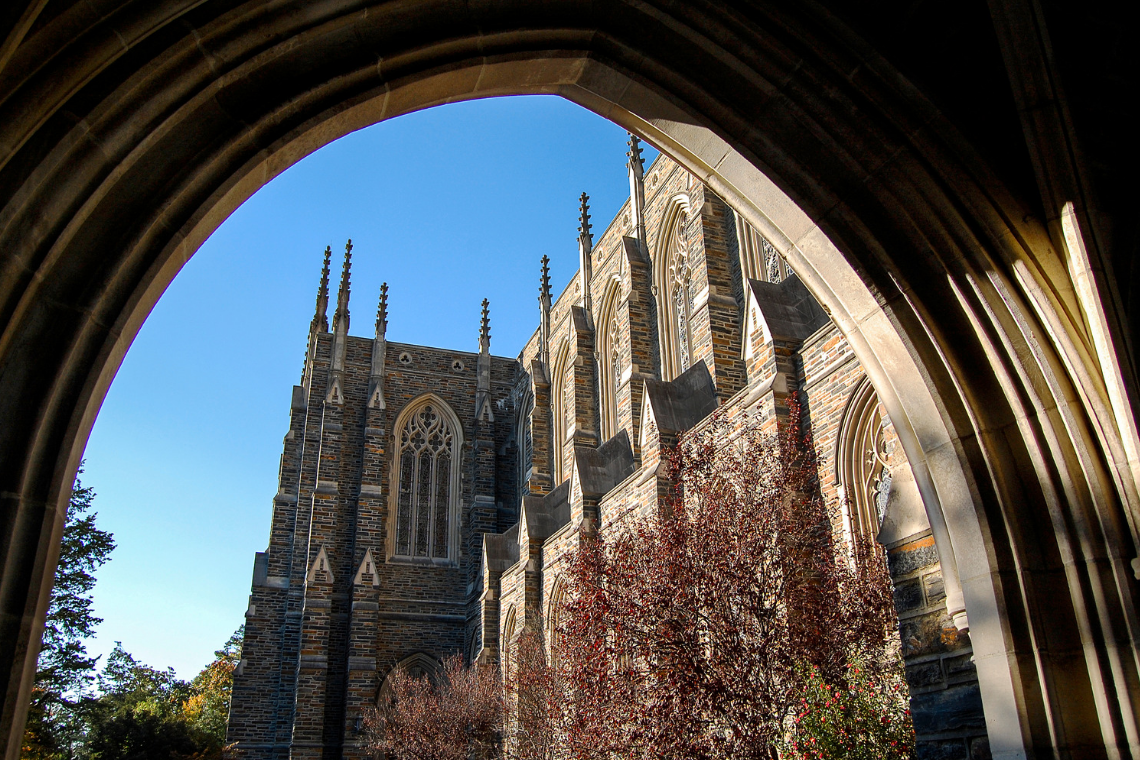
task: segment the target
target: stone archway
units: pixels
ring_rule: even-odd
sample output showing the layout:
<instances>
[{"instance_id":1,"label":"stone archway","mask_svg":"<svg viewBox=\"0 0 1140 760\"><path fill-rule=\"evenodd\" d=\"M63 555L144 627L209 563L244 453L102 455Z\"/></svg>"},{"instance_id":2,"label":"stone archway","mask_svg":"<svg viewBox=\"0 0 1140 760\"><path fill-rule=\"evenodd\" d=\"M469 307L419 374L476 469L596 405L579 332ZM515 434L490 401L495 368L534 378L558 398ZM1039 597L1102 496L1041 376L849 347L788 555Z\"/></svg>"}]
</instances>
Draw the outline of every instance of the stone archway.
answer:
<instances>
[{"instance_id":1,"label":"stone archway","mask_svg":"<svg viewBox=\"0 0 1140 760\"><path fill-rule=\"evenodd\" d=\"M643 135L705 181L783 252L850 341L897 429L923 495L948 579L950 606L972 633L993 751L1002 758L1050 753L1112 758L1140 752L1135 595L1137 442L1131 366L1112 279L1079 183L1062 172L1064 150L1029 140L1044 155L1044 223L1022 191L1001 176L923 94L824 3L788 11L784 4L544 3L220 2L123 0L100 18L84 3L34 3L8 28L0 59L0 173L0 497L3 501L0 669L7 757L15 757L69 485L105 391L141 322L184 262L235 207L295 161L349 131L414 110L461 99L531 93L558 94ZM1011 49L1034 6L992 12L1003 50ZM1013 84L1038 73L1032 56L1009 64Z\"/></svg>"}]
</instances>

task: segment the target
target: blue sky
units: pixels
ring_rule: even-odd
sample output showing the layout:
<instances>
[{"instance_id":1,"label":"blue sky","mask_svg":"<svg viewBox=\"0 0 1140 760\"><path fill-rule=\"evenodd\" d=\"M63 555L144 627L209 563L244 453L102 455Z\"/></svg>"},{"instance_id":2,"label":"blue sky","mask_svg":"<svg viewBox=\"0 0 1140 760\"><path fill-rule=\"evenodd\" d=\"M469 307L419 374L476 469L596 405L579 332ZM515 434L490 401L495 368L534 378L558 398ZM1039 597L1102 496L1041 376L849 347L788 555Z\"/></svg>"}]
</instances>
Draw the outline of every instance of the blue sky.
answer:
<instances>
[{"instance_id":1,"label":"blue sky","mask_svg":"<svg viewBox=\"0 0 1140 760\"><path fill-rule=\"evenodd\" d=\"M577 267L578 195L589 193L596 233L601 231L628 197L624 131L606 120L556 97L524 97L459 103L412 114L346 136L298 163L253 196L216 231L176 278L142 327L107 396L87 447L84 483L94 487L100 526L113 532L119 545L97 577L94 612L105 619L88 651L104 655L119 641L140 660L157 667L173 666L182 678L193 677L244 618L255 551L264 551L292 385L299 380L324 247L332 244L337 277L345 240L353 241L351 334L372 335L379 284L390 283L388 339L476 351L480 300L491 299L492 353L514 357L537 325L538 259L549 254L554 291L560 293ZM646 145L647 164L657 153Z\"/></svg>"}]
</instances>

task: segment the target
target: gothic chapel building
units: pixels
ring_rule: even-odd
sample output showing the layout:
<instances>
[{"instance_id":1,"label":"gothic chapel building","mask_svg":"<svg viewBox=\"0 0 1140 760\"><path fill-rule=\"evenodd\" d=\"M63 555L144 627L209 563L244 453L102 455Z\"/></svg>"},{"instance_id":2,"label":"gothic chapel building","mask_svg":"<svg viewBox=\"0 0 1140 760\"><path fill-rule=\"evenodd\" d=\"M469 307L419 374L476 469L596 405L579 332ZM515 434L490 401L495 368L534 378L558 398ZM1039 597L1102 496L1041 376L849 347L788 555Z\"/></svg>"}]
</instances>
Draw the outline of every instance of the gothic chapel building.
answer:
<instances>
[{"instance_id":1,"label":"gothic chapel building","mask_svg":"<svg viewBox=\"0 0 1140 760\"><path fill-rule=\"evenodd\" d=\"M497 663L528 624L553 636L564 571L584 524L605 531L654 505L669 489L658 467L663 449L719 409L779 424L797 393L816 444L824 496L844 502L842 531L875 536L888 549L920 756L988 757L986 734L962 596L941 573L932 528L893 428L844 337L771 245L701 182L663 155L645 170L637 137L631 137L627 166L631 198L599 236L592 233L586 195L582 195L578 274L556 299L550 291L547 256L542 259L538 328L516 358L492 356L487 301L483 306L477 353L388 342L386 338L387 286L382 287L373 338L348 335L351 243L346 251L331 328L327 321L331 251L327 252L300 385L293 388L268 548L255 559L241 663L235 676L228 737L250 758L362 758L362 712L377 701L394 669L431 674L451 652Z\"/></svg>"}]
</instances>

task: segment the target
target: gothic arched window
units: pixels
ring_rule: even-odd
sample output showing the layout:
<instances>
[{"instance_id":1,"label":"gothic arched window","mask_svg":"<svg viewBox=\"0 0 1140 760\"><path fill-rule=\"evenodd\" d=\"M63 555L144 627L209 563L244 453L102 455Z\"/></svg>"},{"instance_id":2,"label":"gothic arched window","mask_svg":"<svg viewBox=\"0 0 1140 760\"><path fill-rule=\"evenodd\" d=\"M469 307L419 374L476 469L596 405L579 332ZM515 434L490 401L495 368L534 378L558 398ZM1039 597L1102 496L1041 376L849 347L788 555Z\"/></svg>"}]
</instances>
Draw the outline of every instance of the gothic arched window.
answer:
<instances>
[{"instance_id":1,"label":"gothic arched window","mask_svg":"<svg viewBox=\"0 0 1140 760\"><path fill-rule=\"evenodd\" d=\"M889 461L887 434L889 421L880 411L878 397L868 380L863 378L852 393L843 415L837 438L838 443L836 457L837 475L844 520L844 530L848 535L873 540L879 532L889 497L892 477Z\"/></svg>"},{"instance_id":2,"label":"gothic arched window","mask_svg":"<svg viewBox=\"0 0 1140 760\"><path fill-rule=\"evenodd\" d=\"M694 308L694 281L692 268L691 247L687 229L691 219L688 198L684 194L674 197L664 216L654 256L654 293L657 305L661 342L661 368L663 379L670 380L687 370L695 360L695 356L692 320Z\"/></svg>"},{"instance_id":3,"label":"gothic arched window","mask_svg":"<svg viewBox=\"0 0 1140 760\"><path fill-rule=\"evenodd\" d=\"M616 434L618 423L618 399L622 376L622 367L621 354L619 346L620 327L616 317L610 324L610 354L609 358L610 390L612 400L613 434Z\"/></svg>"},{"instance_id":4,"label":"gothic arched window","mask_svg":"<svg viewBox=\"0 0 1140 760\"><path fill-rule=\"evenodd\" d=\"M597 357L600 424L603 440L608 440L619 432L619 392L623 376L622 337L619 303L621 299L622 283L615 278L609 285L603 302L599 324L603 327L598 332Z\"/></svg>"},{"instance_id":5,"label":"gothic arched window","mask_svg":"<svg viewBox=\"0 0 1140 760\"><path fill-rule=\"evenodd\" d=\"M746 289L748 280L752 279L774 283L778 283L787 277L789 272L786 262L773 245L737 213L736 218L736 229L741 267Z\"/></svg>"},{"instance_id":6,"label":"gothic arched window","mask_svg":"<svg viewBox=\"0 0 1140 760\"><path fill-rule=\"evenodd\" d=\"M559 655L559 647L561 643L561 628L563 621L563 611L567 599L566 586L562 579L557 578L553 587L547 615L548 629L547 641L550 648L551 662L557 662Z\"/></svg>"},{"instance_id":7,"label":"gothic arched window","mask_svg":"<svg viewBox=\"0 0 1140 760\"><path fill-rule=\"evenodd\" d=\"M534 462L533 457L533 431L535 404L534 395L528 391L523 397L518 418L518 443L519 469L518 482L520 486L520 499L527 494L527 486Z\"/></svg>"},{"instance_id":8,"label":"gothic arched window","mask_svg":"<svg viewBox=\"0 0 1140 760\"><path fill-rule=\"evenodd\" d=\"M503 673L508 673L513 662L513 651L514 641L517 631L517 615L514 605L508 610L502 630L502 634L500 640L500 662Z\"/></svg>"},{"instance_id":9,"label":"gothic arched window","mask_svg":"<svg viewBox=\"0 0 1140 760\"><path fill-rule=\"evenodd\" d=\"M564 341L554 355L551 383L550 407L552 428L551 457L550 467L554 485L558 485L565 479L566 475L563 461L566 448L565 444L571 419L568 411L567 394L567 382L568 346Z\"/></svg>"},{"instance_id":10,"label":"gothic arched window","mask_svg":"<svg viewBox=\"0 0 1140 760\"><path fill-rule=\"evenodd\" d=\"M434 395L428 395L410 404L400 415L396 422L394 488L392 488L394 513L393 539L390 556L435 561L454 561L457 527L456 507L458 494L460 453L462 438L457 419L449 407Z\"/></svg>"}]
</instances>

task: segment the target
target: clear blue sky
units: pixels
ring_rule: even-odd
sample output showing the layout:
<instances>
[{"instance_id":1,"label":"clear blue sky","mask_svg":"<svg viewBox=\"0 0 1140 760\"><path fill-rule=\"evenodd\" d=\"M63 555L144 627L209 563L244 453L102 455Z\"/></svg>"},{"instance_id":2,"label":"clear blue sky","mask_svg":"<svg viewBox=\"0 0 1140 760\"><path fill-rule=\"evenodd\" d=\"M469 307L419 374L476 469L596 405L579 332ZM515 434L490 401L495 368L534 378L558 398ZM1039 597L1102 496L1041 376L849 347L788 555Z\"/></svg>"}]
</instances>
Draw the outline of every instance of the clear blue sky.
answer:
<instances>
[{"instance_id":1,"label":"clear blue sky","mask_svg":"<svg viewBox=\"0 0 1140 760\"><path fill-rule=\"evenodd\" d=\"M152 667L173 666L183 679L196 675L244 618L255 552L265 550L292 385L299 380L324 247L332 244L337 275L345 240L353 239L351 334L372 335L379 284L390 283L388 339L476 351L480 300L491 299L492 353L514 357L537 325L538 259L549 254L556 294L577 268L578 195L590 194L596 233L602 230L628 197L623 129L558 97L526 97L460 103L413 114L348 135L295 165L248 200L214 233L173 282L138 334L105 400L86 450L85 484L95 487L100 526L113 532L119 547L98 575L94 611L104 619L88 651L105 655L119 639L127 650ZM657 154L646 145L647 164Z\"/></svg>"}]
</instances>

